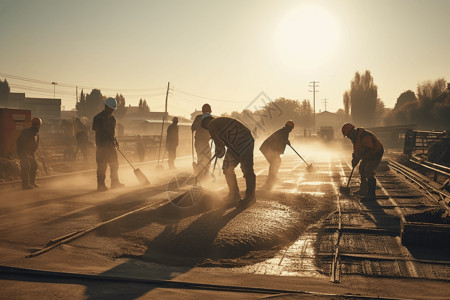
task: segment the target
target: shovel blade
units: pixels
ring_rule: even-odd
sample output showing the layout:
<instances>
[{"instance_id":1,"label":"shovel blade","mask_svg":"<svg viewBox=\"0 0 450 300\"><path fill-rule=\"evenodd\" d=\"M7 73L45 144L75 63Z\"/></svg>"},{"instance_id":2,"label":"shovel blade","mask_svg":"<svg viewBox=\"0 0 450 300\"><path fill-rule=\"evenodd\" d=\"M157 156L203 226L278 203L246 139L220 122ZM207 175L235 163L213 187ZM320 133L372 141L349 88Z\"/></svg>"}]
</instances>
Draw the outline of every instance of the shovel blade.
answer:
<instances>
[{"instance_id":1,"label":"shovel blade","mask_svg":"<svg viewBox=\"0 0 450 300\"><path fill-rule=\"evenodd\" d=\"M150 183L150 182L140 169L138 168L139 169L135 169L134 172L137 178L141 184L145 185L149 185Z\"/></svg>"}]
</instances>

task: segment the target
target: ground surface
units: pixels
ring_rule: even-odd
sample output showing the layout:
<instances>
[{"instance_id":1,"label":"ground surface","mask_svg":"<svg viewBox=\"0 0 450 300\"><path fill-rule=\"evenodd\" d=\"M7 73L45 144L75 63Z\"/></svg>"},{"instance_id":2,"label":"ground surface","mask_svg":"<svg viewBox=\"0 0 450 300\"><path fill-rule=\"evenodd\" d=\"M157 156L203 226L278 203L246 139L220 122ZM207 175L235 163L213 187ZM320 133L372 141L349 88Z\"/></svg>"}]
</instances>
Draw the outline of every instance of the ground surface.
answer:
<instances>
[{"instance_id":1,"label":"ground surface","mask_svg":"<svg viewBox=\"0 0 450 300\"><path fill-rule=\"evenodd\" d=\"M313 172L307 172L304 162L287 150L280 171L278 184L272 192L261 190L267 175L267 164L262 157L255 157L255 170L257 174L257 204L244 210L220 201L227 191L219 162L214 177L203 185L200 202L195 207L179 209L170 202L176 193L184 190L191 191L190 186L182 186L192 169L190 158L178 158L176 171L157 170L154 162L137 165L151 181L151 186L139 186L131 168L121 165L120 176L127 187L102 193L95 192L95 172L86 172L73 176L62 176L40 181L41 188L25 192L14 187L4 187L1 191L0 214L0 299L80 299L219 298L304 298L327 299L377 297L411 299L446 299L450 293L450 259L446 250L433 245L425 251L404 247L399 239L401 214L434 206L433 202L392 171L385 168L378 173L378 202L365 203L354 197L339 193L339 186L346 184L350 169L347 161L349 153L338 152L335 145L317 148L297 147L307 161L313 163ZM80 231L84 234L33 257L26 257L58 242L59 238ZM241 173L237 170L242 195L246 185ZM358 183L356 174L350 185L353 192ZM29 270L46 271L38 274Z\"/></svg>"}]
</instances>

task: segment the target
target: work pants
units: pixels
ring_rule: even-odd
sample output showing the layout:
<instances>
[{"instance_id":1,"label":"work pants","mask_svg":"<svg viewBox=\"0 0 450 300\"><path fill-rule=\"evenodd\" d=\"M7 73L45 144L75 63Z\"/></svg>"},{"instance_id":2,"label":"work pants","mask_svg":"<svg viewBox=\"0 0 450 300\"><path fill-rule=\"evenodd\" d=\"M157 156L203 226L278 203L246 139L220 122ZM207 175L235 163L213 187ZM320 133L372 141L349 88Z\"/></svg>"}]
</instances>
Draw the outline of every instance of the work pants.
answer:
<instances>
[{"instance_id":1,"label":"work pants","mask_svg":"<svg viewBox=\"0 0 450 300\"><path fill-rule=\"evenodd\" d=\"M19 154L21 173L22 185L23 187L28 186L35 183L36 174L38 166L34 153L32 154Z\"/></svg>"},{"instance_id":2,"label":"work pants","mask_svg":"<svg viewBox=\"0 0 450 300\"><path fill-rule=\"evenodd\" d=\"M176 147L172 148L167 148L168 156L168 161L169 169L175 169L174 162L176 158Z\"/></svg>"},{"instance_id":3,"label":"work pants","mask_svg":"<svg viewBox=\"0 0 450 300\"><path fill-rule=\"evenodd\" d=\"M205 140L200 139L196 139L195 142L195 148L197 156L197 167L199 171L201 171L198 175L200 178L205 177L208 173L210 167L211 153L211 147L209 143L209 139L203 139Z\"/></svg>"},{"instance_id":4,"label":"work pants","mask_svg":"<svg viewBox=\"0 0 450 300\"><path fill-rule=\"evenodd\" d=\"M109 163L110 171L110 176L112 185L119 182L118 175L118 166L119 168L118 156L116 150L112 145L108 147L97 147L96 151L97 173L97 179L99 183L104 183L106 176L106 172L107 166Z\"/></svg>"},{"instance_id":5,"label":"work pants","mask_svg":"<svg viewBox=\"0 0 450 300\"><path fill-rule=\"evenodd\" d=\"M268 152L270 153L263 153L266 159L269 163L269 171L266 183L267 188L268 187L272 187L275 183L277 179L277 176L279 168L281 164L281 161L280 154L272 152Z\"/></svg>"}]
</instances>

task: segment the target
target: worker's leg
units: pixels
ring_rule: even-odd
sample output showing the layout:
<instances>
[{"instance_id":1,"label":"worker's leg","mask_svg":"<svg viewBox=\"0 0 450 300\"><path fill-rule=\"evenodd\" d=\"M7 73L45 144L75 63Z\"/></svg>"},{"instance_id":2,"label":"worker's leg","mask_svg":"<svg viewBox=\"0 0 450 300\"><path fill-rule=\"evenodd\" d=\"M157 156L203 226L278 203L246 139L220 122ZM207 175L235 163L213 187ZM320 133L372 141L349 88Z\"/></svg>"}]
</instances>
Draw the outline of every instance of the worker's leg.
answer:
<instances>
[{"instance_id":1,"label":"worker's leg","mask_svg":"<svg viewBox=\"0 0 450 300\"><path fill-rule=\"evenodd\" d=\"M227 150L224 159L222 168L229 190L229 194L225 197L224 201L233 203L235 201L240 200L240 195L235 172L235 168L239 162L237 156L233 155L231 151Z\"/></svg>"},{"instance_id":2,"label":"worker's leg","mask_svg":"<svg viewBox=\"0 0 450 300\"><path fill-rule=\"evenodd\" d=\"M240 158L241 167L246 183L246 189L245 198L241 201L240 205L245 206L249 206L255 203L256 201L255 188L256 190L256 177L253 166L253 153L254 143L252 143L241 153Z\"/></svg>"},{"instance_id":3,"label":"worker's leg","mask_svg":"<svg viewBox=\"0 0 450 300\"><path fill-rule=\"evenodd\" d=\"M266 157L269 162L270 163L268 176L266 182L264 186L265 189L271 190L275 182L276 184L278 171L281 164L281 159L279 155L274 154L270 156Z\"/></svg>"},{"instance_id":4,"label":"worker's leg","mask_svg":"<svg viewBox=\"0 0 450 300\"><path fill-rule=\"evenodd\" d=\"M34 187L39 187L39 185L35 183L37 170L38 169L38 165L35 157L33 156L29 156L29 167L30 165L29 174L29 184Z\"/></svg>"},{"instance_id":5,"label":"worker's leg","mask_svg":"<svg viewBox=\"0 0 450 300\"><path fill-rule=\"evenodd\" d=\"M174 163L176 156L176 149L169 149L167 150L168 154L168 161L169 169L173 169L175 168Z\"/></svg>"},{"instance_id":6,"label":"worker's leg","mask_svg":"<svg viewBox=\"0 0 450 300\"><path fill-rule=\"evenodd\" d=\"M368 183L366 175L366 167L367 161L363 160L362 160L359 165L359 171L361 179L359 191L358 189L354 194L357 195L362 196L366 196L368 191Z\"/></svg>"},{"instance_id":7,"label":"worker's leg","mask_svg":"<svg viewBox=\"0 0 450 300\"><path fill-rule=\"evenodd\" d=\"M106 191L107 189L105 183L107 164L107 151L103 148L105 147L97 147L96 152L97 172L97 190L100 191Z\"/></svg>"},{"instance_id":8,"label":"worker's leg","mask_svg":"<svg viewBox=\"0 0 450 300\"><path fill-rule=\"evenodd\" d=\"M371 160L367 161L365 168L365 174L367 178L368 186L368 191L366 197L362 198L365 200L376 200L376 184L375 173L376 169L380 163L381 162L381 158L379 159Z\"/></svg>"},{"instance_id":9,"label":"worker's leg","mask_svg":"<svg viewBox=\"0 0 450 300\"><path fill-rule=\"evenodd\" d=\"M20 161L21 173L22 185L22 189L30 189L34 188L29 184L29 179L30 165L29 160L27 155L23 154L21 154L20 156L19 154Z\"/></svg>"},{"instance_id":10,"label":"worker's leg","mask_svg":"<svg viewBox=\"0 0 450 300\"><path fill-rule=\"evenodd\" d=\"M118 170L119 166L118 157L116 149L112 147L108 149L108 163L110 167L111 188L119 188L124 186L124 184L120 183L118 175Z\"/></svg>"}]
</instances>

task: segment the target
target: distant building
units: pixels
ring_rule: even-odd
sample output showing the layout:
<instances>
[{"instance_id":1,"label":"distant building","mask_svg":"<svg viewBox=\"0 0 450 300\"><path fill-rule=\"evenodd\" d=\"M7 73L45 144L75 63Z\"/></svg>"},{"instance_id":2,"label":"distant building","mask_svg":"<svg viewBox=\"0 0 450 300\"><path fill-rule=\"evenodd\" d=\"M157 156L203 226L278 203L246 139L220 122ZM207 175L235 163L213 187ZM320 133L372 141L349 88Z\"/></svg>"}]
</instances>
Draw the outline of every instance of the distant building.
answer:
<instances>
[{"instance_id":1,"label":"distant building","mask_svg":"<svg viewBox=\"0 0 450 300\"><path fill-rule=\"evenodd\" d=\"M319 130L322 127L331 127L333 128L335 133L340 131L343 121L336 113L332 113L328 111L323 111L325 112L318 113L316 114L315 119L316 128Z\"/></svg>"},{"instance_id":2,"label":"distant building","mask_svg":"<svg viewBox=\"0 0 450 300\"><path fill-rule=\"evenodd\" d=\"M25 93L10 93L8 100L8 107L18 109L31 110L32 116L37 116L43 119L60 119L61 115L61 99L47 98L35 98L25 97Z\"/></svg>"},{"instance_id":3,"label":"distant building","mask_svg":"<svg viewBox=\"0 0 450 300\"><path fill-rule=\"evenodd\" d=\"M194 112L189 115L191 115L191 119L192 121L195 120L195 119L197 116L202 114L202 111L200 110L195 110Z\"/></svg>"}]
</instances>

